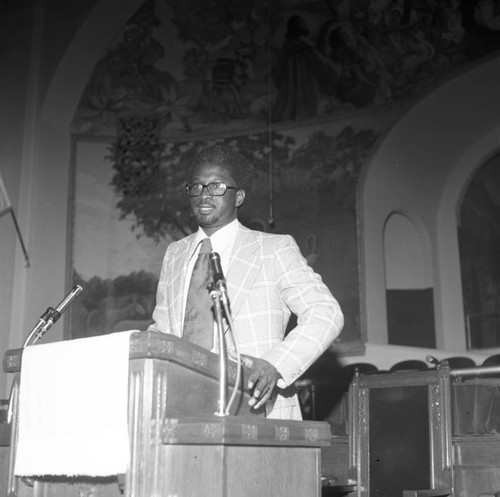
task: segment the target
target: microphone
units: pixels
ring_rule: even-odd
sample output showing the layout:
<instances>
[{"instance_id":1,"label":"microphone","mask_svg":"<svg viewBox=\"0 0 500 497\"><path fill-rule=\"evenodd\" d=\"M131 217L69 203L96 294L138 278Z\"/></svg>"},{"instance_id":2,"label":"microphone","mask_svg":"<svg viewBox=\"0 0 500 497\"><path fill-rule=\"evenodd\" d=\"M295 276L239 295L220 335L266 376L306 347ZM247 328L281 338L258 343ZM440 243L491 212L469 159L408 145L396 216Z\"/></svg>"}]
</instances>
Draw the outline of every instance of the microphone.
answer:
<instances>
[{"instance_id":1,"label":"microphone","mask_svg":"<svg viewBox=\"0 0 500 497\"><path fill-rule=\"evenodd\" d=\"M63 313L81 293L84 289L79 285L75 285L68 294L59 304L56 309L56 311L59 315L58 317L63 314Z\"/></svg>"},{"instance_id":2,"label":"microphone","mask_svg":"<svg viewBox=\"0 0 500 497\"><path fill-rule=\"evenodd\" d=\"M31 331L24 343L23 348L28 345L33 337L35 337L35 341L41 338L56 321L60 318L62 314L67 308L81 293L84 289L79 285L75 285L65 298L60 302L56 309L50 307L44 312L35 326Z\"/></svg>"},{"instance_id":3,"label":"microphone","mask_svg":"<svg viewBox=\"0 0 500 497\"><path fill-rule=\"evenodd\" d=\"M80 285L75 285L64 299L58 305L55 310L50 307L47 311L49 316L46 316L46 320L41 329L39 333L39 337L43 336L54 323L60 318L63 313L75 299L79 296L83 289Z\"/></svg>"},{"instance_id":4,"label":"microphone","mask_svg":"<svg viewBox=\"0 0 500 497\"><path fill-rule=\"evenodd\" d=\"M210 252L209 255L209 263L212 275L214 285L220 293L220 297L223 304L226 310L226 313L229 313L229 303L227 295L227 291L226 280L223 273L221 265L220 255L216 252Z\"/></svg>"},{"instance_id":5,"label":"microphone","mask_svg":"<svg viewBox=\"0 0 500 497\"><path fill-rule=\"evenodd\" d=\"M229 300L227 297L227 293L226 278L224 278L224 274L222 271L222 267L220 261L220 255L216 252L210 252L208 255L208 260L210 265L210 269L214 283L215 288L219 291L219 296L227 316L232 312L229 309Z\"/></svg>"},{"instance_id":6,"label":"microphone","mask_svg":"<svg viewBox=\"0 0 500 497\"><path fill-rule=\"evenodd\" d=\"M209 255L209 262L214 283L216 286L220 286L222 283L225 287L225 280L222 269L221 264L220 255L216 252L210 252Z\"/></svg>"}]
</instances>

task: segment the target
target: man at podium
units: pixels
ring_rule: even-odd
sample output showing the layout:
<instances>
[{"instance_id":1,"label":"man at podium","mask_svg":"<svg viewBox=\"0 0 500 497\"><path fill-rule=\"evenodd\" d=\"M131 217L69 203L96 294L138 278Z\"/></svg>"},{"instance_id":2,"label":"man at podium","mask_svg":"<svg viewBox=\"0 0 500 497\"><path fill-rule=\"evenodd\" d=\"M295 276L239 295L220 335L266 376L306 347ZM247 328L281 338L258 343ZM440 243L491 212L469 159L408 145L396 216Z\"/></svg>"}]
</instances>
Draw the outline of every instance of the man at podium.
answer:
<instances>
[{"instance_id":1,"label":"man at podium","mask_svg":"<svg viewBox=\"0 0 500 497\"><path fill-rule=\"evenodd\" d=\"M156 306L153 313L153 322L148 329L177 335L213 351L218 352L217 336L210 295L207 286L210 279L209 258L214 252L220 256L220 270L224 275L232 318L232 333L225 333L229 354L234 351L235 341L245 363L252 368L248 382L252 393L249 403L255 410L265 405L267 418L301 419L300 406L293 384L327 348L339 334L343 325L343 315L338 303L320 277L307 263L294 239L288 235L278 235L247 229L238 220L238 211L251 191L255 181L253 166L245 157L226 146L216 145L200 151L191 163L189 182L185 188L190 201L190 206L199 226L198 231L168 246L162 265L157 292ZM291 313L297 315L297 324L285 337L285 332Z\"/></svg>"}]
</instances>

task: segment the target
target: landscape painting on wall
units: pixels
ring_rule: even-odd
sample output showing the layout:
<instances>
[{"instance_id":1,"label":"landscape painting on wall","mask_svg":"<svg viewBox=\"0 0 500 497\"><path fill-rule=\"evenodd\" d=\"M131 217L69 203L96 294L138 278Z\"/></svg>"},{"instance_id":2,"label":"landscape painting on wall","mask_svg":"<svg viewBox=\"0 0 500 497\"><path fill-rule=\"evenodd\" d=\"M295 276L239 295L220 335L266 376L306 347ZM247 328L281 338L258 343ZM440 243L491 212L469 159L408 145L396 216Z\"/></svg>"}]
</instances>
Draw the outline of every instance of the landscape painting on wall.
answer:
<instances>
[{"instance_id":1,"label":"landscape painting on wall","mask_svg":"<svg viewBox=\"0 0 500 497\"><path fill-rule=\"evenodd\" d=\"M374 123L366 129L348 126L328 134L320 127L310 127L272 133L273 148L269 147L269 133L263 133L223 139L173 143L162 148L160 166L153 166L147 174L135 174L129 163L113 166L110 158L118 155L116 142L98 142L76 141L75 216L73 263L75 281L88 289L74 305L76 310L72 313L72 338L130 329L144 329L149 323L155 300L156 284L164 251L170 241L181 238L195 229L183 191L186 179L184 172L192 154L204 146L219 142L228 144L251 159L257 169L257 187L241 209L240 220L249 227L265 231L293 234L308 262L322 277L342 305L346 318L345 329L338 341L337 347L350 349L360 343L358 262L356 223L356 189L362 165L377 136ZM273 179L271 191L269 177L270 173ZM140 170L148 167L142 164Z\"/></svg>"}]
</instances>

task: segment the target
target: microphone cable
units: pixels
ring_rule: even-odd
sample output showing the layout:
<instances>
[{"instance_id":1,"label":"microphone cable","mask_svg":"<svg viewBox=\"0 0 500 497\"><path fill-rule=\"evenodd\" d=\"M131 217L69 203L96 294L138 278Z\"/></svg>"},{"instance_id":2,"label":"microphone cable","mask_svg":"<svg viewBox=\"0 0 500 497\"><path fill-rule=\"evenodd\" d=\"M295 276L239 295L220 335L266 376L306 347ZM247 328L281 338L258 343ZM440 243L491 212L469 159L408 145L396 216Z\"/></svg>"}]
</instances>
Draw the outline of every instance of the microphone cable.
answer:
<instances>
[{"instance_id":1,"label":"microphone cable","mask_svg":"<svg viewBox=\"0 0 500 497\"><path fill-rule=\"evenodd\" d=\"M233 343L236 354L236 371L235 384L233 390L229 399L227 403L226 411L229 412L232 405L236 397L238 389L241 379L241 373L242 365L241 356L238 345L235 338L233 330L233 324L228 301L225 297L222 300L227 323L228 323L229 334L231 339ZM242 384L242 396L244 392L244 387Z\"/></svg>"}]
</instances>

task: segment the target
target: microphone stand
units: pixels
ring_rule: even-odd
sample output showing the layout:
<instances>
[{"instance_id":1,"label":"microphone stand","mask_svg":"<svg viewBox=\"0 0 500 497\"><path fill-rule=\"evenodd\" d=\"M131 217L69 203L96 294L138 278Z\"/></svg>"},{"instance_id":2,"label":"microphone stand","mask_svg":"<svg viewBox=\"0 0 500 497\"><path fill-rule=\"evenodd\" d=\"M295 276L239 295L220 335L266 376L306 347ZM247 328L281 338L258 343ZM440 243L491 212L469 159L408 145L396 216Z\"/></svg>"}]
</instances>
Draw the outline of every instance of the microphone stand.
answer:
<instances>
[{"instance_id":1,"label":"microphone stand","mask_svg":"<svg viewBox=\"0 0 500 497\"><path fill-rule=\"evenodd\" d=\"M22 347L23 351L28 346L33 344L42 337L59 318L71 303L79 296L83 289L80 285L75 285L67 296L59 304L55 310L53 307L48 307L44 313L40 317L38 322L33 328L25 340ZM13 401L13 389L12 387L9 399L7 418L7 422L10 423L12 418L13 410L12 399Z\"/></svg>"},{"instance_id":2,"label":"microphone stand","mask_svg":"<svg viewBox=\"0 0 500 497\"><path fill-rule=\"evenodd\" d=\"M220 256L216 251L209 254L209 261L210 269L212 274L213 282L208 288L214 303L214 308L218 331L219 343L219 411L215 414L219 416L225 416L229 415L231 406L235 399L237 394L241 376L241 358L236 340L233 333L233 326L226 284L221 265ZM222 317L223 311L229 328L230 336L233 340L237 358L236 360L237 364L235 384L229 401L226 400L228 388L227 371L227 356L229 352L226 347L224 329L223 331Z\"/></svg>"},{"instance_id":3,"label":"microphone stand","mask_svg":"<svg viewBox=\"0 0 500 497\"><path fill-rule=\"evenodd\" d=\"M60 314L57 310L52 307L48 307L44 313L40 317L38 322L28 335L23 344L22 349L26 348L28 345L32 345L44 335L48 330L59 318Z\"/></svg>"},{"instance_id":4,"label":"microphone stand","mask_svg":"<svg viewBox=\"0 0 500 497\"><path fill-rule=\"evenodd\" d=\"M219 345L219 391L218 410L214 415L222 417L229 415L227 407L227 360L224 334L222 320L222 309L221 302L224 297L222 296L221 285L217 285L218 289L215 285L210 285L210 295L213 300L218 333Z\"/></svg>"}]
</instances>

